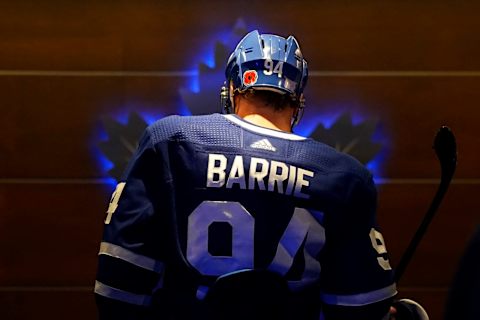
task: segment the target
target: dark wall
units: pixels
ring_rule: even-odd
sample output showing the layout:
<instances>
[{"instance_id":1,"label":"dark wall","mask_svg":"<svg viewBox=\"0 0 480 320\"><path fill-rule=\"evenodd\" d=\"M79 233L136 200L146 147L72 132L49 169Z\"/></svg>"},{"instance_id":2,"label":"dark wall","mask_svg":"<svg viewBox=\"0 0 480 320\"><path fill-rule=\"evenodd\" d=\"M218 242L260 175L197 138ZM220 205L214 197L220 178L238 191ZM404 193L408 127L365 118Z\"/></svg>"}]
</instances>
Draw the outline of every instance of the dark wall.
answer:
<instances>
[{"instance_id":1,"label":"dark wall","mask_svg":"<svg viewBox=\"0 0 480 320\"><path fill-rule=\"evenodd\" d=\"M231 29L239 17L243 18L247 27L284 35L293 34L299 39L312 74L306 94L312 111L319 112L337 104L339 111L352 111L376 117L388 137L379 188L379 217L393 266L397 263L436 190L440 168L431 147L433 137L440 125L447 124L455 131L459 150L459 165L454 181L438 213L399 286L400 295L416 299L426 306L433 320L440 319L449 286L461 254L478 221L477 196L480 190L480 170L479 135L475 134L479 116L480 84L479 1L248 1L231 3L227 1L153 1L0 1L0 314L1 319L95 319L92 291L95 276L96 258L106 206L113 187L103 181L106 175L94 157L102 117L134 110L137 104L164 114L176 113L181 99L177 88L187 85L196 57L219 31Z\"/></svg>"}]
</instances>

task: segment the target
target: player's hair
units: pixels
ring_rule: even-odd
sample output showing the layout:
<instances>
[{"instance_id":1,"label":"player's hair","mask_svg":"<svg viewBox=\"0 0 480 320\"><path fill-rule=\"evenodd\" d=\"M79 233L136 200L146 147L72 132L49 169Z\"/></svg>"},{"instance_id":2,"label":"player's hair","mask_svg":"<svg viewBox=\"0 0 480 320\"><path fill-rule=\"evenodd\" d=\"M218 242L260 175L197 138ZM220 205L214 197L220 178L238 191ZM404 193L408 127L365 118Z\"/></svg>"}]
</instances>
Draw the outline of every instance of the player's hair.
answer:
<instances>
[{"instance_id":1,"label":"player's hair","mask_svg":"<svg viewBox=\"0 0 480 320\"><path fill-rule=\"evenodd\" d=\"M236 92L235 94L241 95L243 97L248 100L252 99L257 99L262 101L265 105L273 108L274 110L279 111L283 110L287 108L295 108L299 107L300 103L298 99L294 99L291 95L278 93L278 92L267 90L260 90L248 89L242 92Z\"/></svg>"}]
</instances>

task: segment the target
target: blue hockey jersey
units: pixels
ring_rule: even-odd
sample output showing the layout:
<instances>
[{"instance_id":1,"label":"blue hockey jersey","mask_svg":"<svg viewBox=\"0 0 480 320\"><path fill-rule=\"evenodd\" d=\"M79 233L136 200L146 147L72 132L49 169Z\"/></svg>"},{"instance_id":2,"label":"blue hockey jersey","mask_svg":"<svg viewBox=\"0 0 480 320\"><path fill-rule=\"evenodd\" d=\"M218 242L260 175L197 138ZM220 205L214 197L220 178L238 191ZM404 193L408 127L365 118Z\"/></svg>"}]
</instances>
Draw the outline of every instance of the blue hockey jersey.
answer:
<instances>
[{"instance_id":1,"label":"blue hockey jersey","mask_svg":"<svg viewBox=\"0 0 480 320\"><path fill-rule=\"evenodd\" d=\"M304 308L311 308L317 315L321 304L343 306L367 306L392 297L396 291L384 241L376 225L376 190L370 172L354 159L322 143L297 135L256 126L235 115L214 114L203 116L170 116L162 119L147 128L129 165L111 198L107 213L103 238L100 247L98 273L95 288L97 295L135 306L157 305L173 319L199 319L196 309L218 279L247 270L264 270L280 276L294 295L303 295Z\"/></svg>"}]
</instances>

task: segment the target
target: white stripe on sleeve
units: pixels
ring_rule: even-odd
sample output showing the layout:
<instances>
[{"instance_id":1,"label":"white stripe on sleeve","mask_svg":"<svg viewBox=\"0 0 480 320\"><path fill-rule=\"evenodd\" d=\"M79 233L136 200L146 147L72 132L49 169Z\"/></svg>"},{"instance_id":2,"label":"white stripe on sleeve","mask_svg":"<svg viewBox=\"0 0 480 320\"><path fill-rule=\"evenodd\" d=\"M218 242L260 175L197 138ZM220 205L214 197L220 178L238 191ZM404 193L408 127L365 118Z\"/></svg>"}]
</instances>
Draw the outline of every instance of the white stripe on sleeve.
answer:
<instances>
[{"instance_id":1,"label":"white stripe on sleeve","mask_svg":"<svg viewBox=\"0 0 480 320\"><path fill-rule=\"evenodd\" d=\"M102 296L124 302L141 306L150 306L152 298L148 295L137 294L125 291L115 288L109 286L98 281L95 281L95 287L94 292Z\"/></svg>"},{"instance_id":2,"label":"white stripe on sleeve","mask_svg":"<svg viewBox=\"0 0 480 320\"><path fill-rule=\"evenodd\" d=\"M133 252L117 245L111 243L105 242L101 242L100 249L98 255L106 255L121 259L134 265L158 273L162 273L165 265L161 262L153 259Z\"/></svg>"}]
</instances>

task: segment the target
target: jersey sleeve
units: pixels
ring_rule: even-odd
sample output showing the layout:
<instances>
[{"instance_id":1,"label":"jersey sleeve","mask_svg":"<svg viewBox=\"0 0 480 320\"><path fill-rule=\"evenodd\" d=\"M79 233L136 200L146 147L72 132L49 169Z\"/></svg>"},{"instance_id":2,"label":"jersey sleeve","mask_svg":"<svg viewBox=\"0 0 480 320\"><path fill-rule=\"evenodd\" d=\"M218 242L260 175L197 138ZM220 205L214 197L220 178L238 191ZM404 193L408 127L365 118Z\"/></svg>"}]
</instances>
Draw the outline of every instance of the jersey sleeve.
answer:
<instances>
[{"instance_id":1,"label":"jersey sleeve","mask_svg":"<svg viewBox=\"0 0 480 320\"><path fill-rule=\"evenodd\" d=\"M162 276L164 271L166 234L164 218L159 203L164 199L168 198L168 188L169 174L167 157L161 155L155 151L150 133L147 127L140 141L138 148L134 154L122 178L117 186L109 204L104 226L104 232L99 251L97 276L94 290L97 296L97 304L101 319L110 319L109 315L121 314L120 309L125 309L123 320L127 318L128 310L142 309L150 305L154 291L160 289L162 285ZM165 200L165 207L166 211L169 204ZM137 311L131 312L138 315Z\"/></svg>"},{"instance_id":2,"label":"jersey sleeve","mask_svg":"<svg viewBox=\"0 0 480 320\"><path fill-rule=\"evenodd\" d=\"M388 311L389 302L397 293L392 270L389 263L385 242L376 222L376 208L377 194L375 186L370 176L365 183L364 179L354 178L343 184L348 188L346 197L339 210L325 216L325 232L326 240L324 249L320 255L322 269L321 274L321 298L325 310L329 310L331 315L325 319L356 319L365 311L370 319L381 319Z\"/></svg>"}]
</instances>

